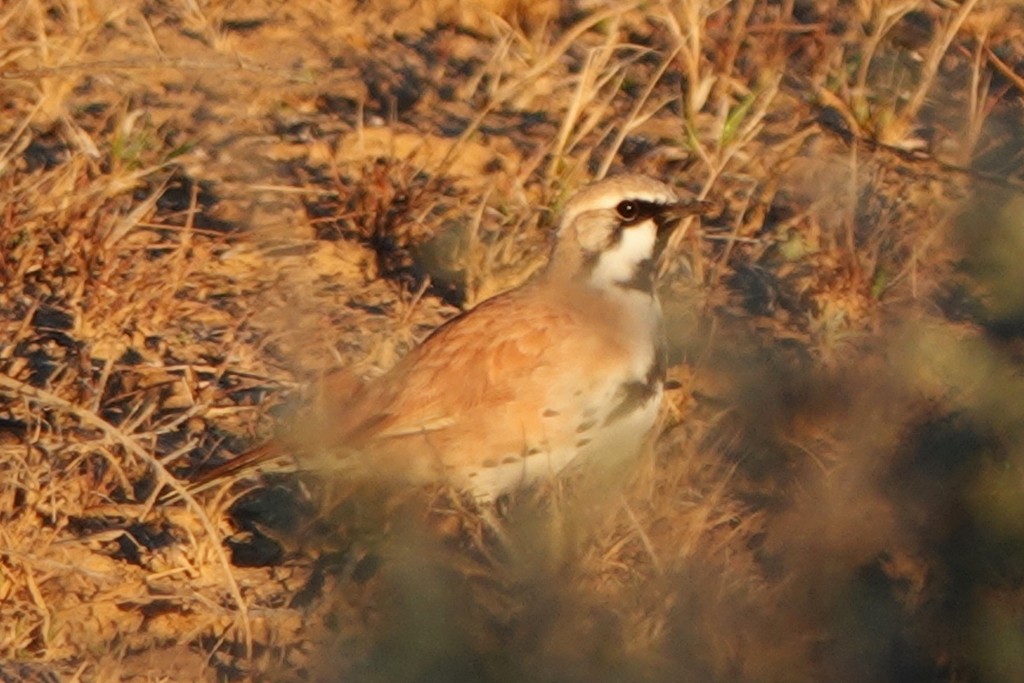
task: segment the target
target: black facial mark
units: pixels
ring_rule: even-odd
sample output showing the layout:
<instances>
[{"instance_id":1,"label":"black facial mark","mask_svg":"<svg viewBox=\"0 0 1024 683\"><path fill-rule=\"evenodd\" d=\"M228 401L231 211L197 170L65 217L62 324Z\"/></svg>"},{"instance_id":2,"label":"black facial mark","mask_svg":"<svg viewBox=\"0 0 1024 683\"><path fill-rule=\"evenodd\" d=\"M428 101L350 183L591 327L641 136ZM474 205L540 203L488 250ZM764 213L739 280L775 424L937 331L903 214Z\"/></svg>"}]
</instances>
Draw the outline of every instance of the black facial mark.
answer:
<instances>
[{"instance_id":1,"label":"black facial mark","mask_svg":"<svg viewBox=\"0 0 1024 683\"><path fill-rule=\"evenodd\" d=\"M643 380L635 380L623 383L620 387L618 393L620 401L604 420L603 425L607 426L639 409L654 397L664 378L666 367L664 354L660 348L655 354L655 358Z\"/></svg>"},{"instance_id":2,"label":"black facial mark","mask_svg":"<svg viewBox=\"0 0 1024 683\"><path fill-rule=\"evenodd\" d=\"M646 293L653 293L654 289L654 283L656 271L653 259L645 259L636 264L632 277L628 280L614 283L619 287L638 291Z\"/></svg>"}]
</instances>

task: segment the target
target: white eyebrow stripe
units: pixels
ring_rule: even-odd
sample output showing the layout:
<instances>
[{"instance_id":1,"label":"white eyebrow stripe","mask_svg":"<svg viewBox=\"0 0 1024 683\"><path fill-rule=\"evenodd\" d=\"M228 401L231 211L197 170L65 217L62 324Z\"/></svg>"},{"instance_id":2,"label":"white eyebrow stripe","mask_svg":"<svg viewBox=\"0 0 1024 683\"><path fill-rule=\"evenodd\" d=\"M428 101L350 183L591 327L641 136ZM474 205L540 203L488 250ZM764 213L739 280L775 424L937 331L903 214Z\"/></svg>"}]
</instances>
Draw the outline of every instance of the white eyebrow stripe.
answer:
<instances>
[{"instance_id":1,"label":"white eyebrow stripe","mask_svg":"<svg viewBox=\"0 0 1024 683\"><path fill-rule=\"evenodd\" d=\"M620 202L630 200L652 204L668 206L679 201L674 197L667 197L663 195L645 194L635 193L628 196L622 195L618 196L610 195L595 197L591 200L572 207L572 214L577 215L591 210L612 209L616 207Z\"/></svg>"}]
</instances>

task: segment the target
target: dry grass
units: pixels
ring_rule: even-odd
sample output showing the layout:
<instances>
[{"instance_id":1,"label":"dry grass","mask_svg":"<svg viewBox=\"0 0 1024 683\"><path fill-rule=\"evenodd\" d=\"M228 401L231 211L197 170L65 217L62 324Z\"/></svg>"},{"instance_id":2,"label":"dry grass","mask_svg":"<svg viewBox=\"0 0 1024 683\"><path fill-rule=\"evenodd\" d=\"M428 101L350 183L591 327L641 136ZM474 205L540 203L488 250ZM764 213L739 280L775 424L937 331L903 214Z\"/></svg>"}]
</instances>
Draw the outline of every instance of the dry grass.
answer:
<instances>
[{"instance_id":1,"label":"dry grass","mask_svg":"<svg viewBox=\"0 0 1024 683\"><path fill-rule=\"evenodd\" d=\"M582 3L140 3L16 0L0 8L0 637L0 680L49 675L68 681L367 680L1015 681L1024 678L1024 439L1021 122L1024 15L1013 2L785 1ZM660 440L627 486L532 492L511 503L499 528L449 492L384 492L295 474L251 477L196 495L163 496L202 468L262 440L327 372L378 375L452 313L520 282L543 263L553 216L574 188L594 176L621 169L649 172L723 206L721 214L681 231L662 275L675 365Z\"/></svg>"}]
</instances>

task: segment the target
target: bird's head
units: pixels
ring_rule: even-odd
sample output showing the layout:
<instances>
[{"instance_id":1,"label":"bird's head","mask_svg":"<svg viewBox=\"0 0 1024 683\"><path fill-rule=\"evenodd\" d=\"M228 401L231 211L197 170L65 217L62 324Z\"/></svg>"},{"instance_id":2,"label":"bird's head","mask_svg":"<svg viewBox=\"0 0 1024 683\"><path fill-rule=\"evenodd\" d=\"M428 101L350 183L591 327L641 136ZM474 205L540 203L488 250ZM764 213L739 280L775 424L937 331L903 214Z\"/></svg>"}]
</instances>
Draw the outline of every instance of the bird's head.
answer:
<instances>
[{"instance_id":1,"label":"bird's head","mask_svg":"<svg viewBox=\"0 0 1024 683\"><path fill-rule=\"evenodd\" d=\"M656 263L667 237L683 216L700 212L707 205L702 202L683 202L670 186L643 175L623 175L609 178L590 185L577 192L565 206L551 263L551 271L566 276L585 279L596 287L616 286L652 292Z\"/></svg>"}]
</instances>

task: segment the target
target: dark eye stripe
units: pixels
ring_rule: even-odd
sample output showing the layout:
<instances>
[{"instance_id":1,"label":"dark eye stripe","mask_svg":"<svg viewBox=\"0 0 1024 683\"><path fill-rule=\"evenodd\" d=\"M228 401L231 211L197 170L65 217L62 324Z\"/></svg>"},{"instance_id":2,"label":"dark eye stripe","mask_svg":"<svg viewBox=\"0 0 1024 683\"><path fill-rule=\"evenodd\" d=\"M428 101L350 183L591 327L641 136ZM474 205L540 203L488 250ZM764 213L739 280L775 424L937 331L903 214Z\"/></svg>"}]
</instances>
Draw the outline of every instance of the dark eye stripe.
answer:
<instances>
[{"instance_id":1,"label":"dark eye stripe","mask_svg":"<svg viewBox=\"0 0 1024 683\"><path fill-rule=\"evenodd\" d=\"M635 199L621 201L616 207L616 211L623 222L624 227L628 227L658 216L668 205L651 201Z\"/></svg>"}]
</instances>

